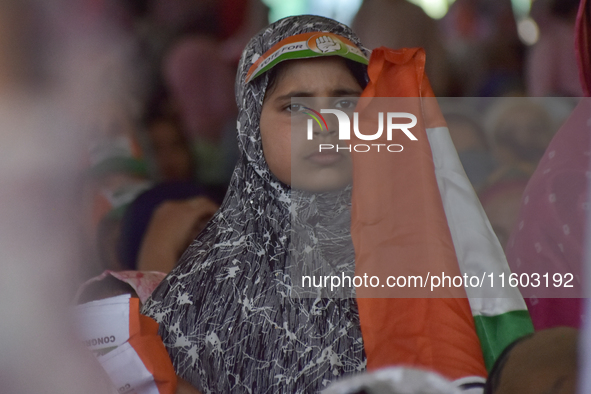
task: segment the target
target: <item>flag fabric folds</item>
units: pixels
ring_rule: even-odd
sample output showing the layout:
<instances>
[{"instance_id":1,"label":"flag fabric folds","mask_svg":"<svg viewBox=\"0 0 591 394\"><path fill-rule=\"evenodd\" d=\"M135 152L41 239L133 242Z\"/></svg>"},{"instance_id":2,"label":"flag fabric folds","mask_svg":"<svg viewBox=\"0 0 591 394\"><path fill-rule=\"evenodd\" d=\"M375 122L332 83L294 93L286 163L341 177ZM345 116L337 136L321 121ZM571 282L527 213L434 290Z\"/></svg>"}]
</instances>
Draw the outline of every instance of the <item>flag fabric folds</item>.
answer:
<instances>
[{"instance_id":1,"label":"flag fabric folds","mask_svg":"<svg viewBox=\"0 0 591 394\"><path fill-rule=\"evenodd\" d=\"M419 268L452 276L468 274L477 276L510 273L504 254L473 189L462 168L445 123L424 71L425 57L424 50L417 48L393 50L382 47L373 51L368 69L370 81L361 99L385 97L405 98L403 106L417 116L417 126L411 130L418 140L412 142L401 133L387 143L399 143L405 148L399 153L353 153L353 189L351 234L355 248L356 276L378 271L382 275L401 272L416 273ZM450 288L420 297L415 293L409 299L402 296L383 298L363 289L356 289L362 331L369 370L396 364L432 369L453 380L470 378L474 382L484 382L487 370L507 344L534 330L524 301L517 289L493 285L494 294L485 294L477 289ZM359 116L363 118L364 106L358 106ZM362 142L353 137L351 143Z\"/></svg>"}]
</instances>

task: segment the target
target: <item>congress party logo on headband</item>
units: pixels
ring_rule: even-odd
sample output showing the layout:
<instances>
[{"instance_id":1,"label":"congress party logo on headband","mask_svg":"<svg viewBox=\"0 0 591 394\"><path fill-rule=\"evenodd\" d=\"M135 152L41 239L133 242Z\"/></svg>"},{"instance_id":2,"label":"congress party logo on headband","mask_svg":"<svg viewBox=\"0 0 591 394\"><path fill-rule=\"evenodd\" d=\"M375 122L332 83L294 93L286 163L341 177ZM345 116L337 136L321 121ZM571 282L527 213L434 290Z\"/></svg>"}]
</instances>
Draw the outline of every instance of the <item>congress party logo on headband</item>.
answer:
<instances>
[{"instance_id":1,"label":"congress party logo on headband","mask_svg":"<svg viewBox=\"0 0 591 394\"><path fill-rule=\"evenodd\" d=\"M308 47L313 51L318 53L325 54L338 52L339 50L344 49L346 50L346 48L337 37L324 33L320 33L311 37L307 42Z\"/></svg>"},{"instance_id":2,"label":"congress party logo on headband","mask_svg":"<svg viewBox=\"0 0 591 394\"><path fill-rule=\"evenodd\" d=\"M310 58L322 56L331 56L335 55L343 57L353 61L367 65L370 62L363 52L352 42L346 38L329 32L311 32L292 36L282 40L276 44L261 56L255 54L252 59L253 63L246 76L245 83L248 83L272 68L277 64L286 60Z\"/></svg>"}]
</instances>

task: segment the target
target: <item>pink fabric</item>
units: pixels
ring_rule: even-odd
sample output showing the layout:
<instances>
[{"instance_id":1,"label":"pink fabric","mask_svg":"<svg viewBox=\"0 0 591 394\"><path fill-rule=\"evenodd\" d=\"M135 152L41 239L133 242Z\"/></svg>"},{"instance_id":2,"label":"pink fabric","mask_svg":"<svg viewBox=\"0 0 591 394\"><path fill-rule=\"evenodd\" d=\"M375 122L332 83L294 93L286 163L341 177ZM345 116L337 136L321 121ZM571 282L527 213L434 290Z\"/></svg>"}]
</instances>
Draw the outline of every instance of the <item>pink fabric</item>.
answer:
<instances>
[{"instance_id":1,"label":"pink fabric","mask_svg":"<svg viewBox=\"0 0 591 394\"><path fill-rule=\"evenodd\" d=\"M550 273L550 286L530 287L522 290L530 311L535 328L540 329L563 325L579 328L581 321L581 299L564 297L582 297L580 280L581 275L584 235L588 207L587 200L587 191L589 176L589 159L591 155L591 100L583 99L571 116L555 136L526 187L518 220L507 247L507 258L513 272L518 273ZM555 288L551 285L553 273L573 273L575 289ZM551 299L559 297L563 299Z\"/></svg>"},{"instance_id":2,"label":"pink fabric","mask_svg":"<svg viewBox=\"0 0 591 394\"><path fill-rule=\"evenodd\" d=\"M587 97L591 96L591 2L588 0L581 0L577 17L576 28L576 39L575 43L577 50L577 57L579 65L579 74L584 93Z\"/></svg>"},{"instance_id":3,"label":"pink fabric","mask_svg":"<svg viewBox=\"0 0 591 394\"><path fill-rule=\"evenodd\" d=\"M167 274L155 271L117 271L106 270L100 275L90 279L81 285L77 292L75 299L76 303L82 293L90 284L101 281L109 275L110 275L130 285L136 292L141 302L144 303L151 294Z\"/></svg>"}]
</instances>

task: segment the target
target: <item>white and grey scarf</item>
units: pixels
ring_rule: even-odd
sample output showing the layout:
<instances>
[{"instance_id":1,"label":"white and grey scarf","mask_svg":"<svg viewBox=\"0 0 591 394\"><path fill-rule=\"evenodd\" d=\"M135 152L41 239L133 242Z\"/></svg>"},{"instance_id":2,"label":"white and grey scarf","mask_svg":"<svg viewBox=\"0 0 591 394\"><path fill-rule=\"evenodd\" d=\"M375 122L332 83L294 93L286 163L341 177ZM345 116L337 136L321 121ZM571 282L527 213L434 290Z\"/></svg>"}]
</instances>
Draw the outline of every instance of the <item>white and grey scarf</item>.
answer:
<instances>
[{"instance_id":1,"label":"white and grey scarf","mask_svg":"<svg viewBox=\"0 0 591 394\"><path fill-rule=\"evenodd\" d=\"M280 20L263 30L249 42L242 56L236 81L236 95L239 111L237 128L240 158L233 174L228 192L219 211L184 254L177 268L168 275L144 306L143 313L156 319L160 325L160 333L178 374L204 393L312 393L320 391L335 379L365 370L366 361L355 299L293 294L294 273L301 271L301 259L293 259L293 226L299 227L299 242L315 242L315 253L303 259L317 264L319 272L328 270L354 272L354 256L348 225L350 218L350 188L327 200L321 195L298 195L272 175L264 159L259 128L260 115L268 79L267 73L245 85L245 76L252 64L271 47L283 39L297 34L318 31L332 32L349 39L367 54L358 39L348 27L332 20L316 16L297 16ZM307 267L306 272L315 272L315 267Z\"/></svg>"}]
</instances>

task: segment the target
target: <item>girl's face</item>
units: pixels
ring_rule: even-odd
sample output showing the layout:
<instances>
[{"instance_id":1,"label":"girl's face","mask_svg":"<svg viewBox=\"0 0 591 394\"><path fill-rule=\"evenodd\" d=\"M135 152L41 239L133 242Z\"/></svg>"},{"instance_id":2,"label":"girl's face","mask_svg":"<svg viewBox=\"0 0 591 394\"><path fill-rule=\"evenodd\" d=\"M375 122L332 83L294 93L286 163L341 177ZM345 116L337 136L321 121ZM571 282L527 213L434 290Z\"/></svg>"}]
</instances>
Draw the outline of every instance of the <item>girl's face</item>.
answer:
<instances>
[{"instance_id":1,"label":"girl's face","mask_svg":"<svg viewBox=\"0 0 591 394\"><path fill-rule=\"evenodd\" d=\"M356 101L346 99L360 96L362 89L342 58L331 55L330 57L295 60L284 63L273 86L267 93L263 104L260 122L260 126L264 157L272 173L281 181L295 188L312 192L320 192L341 189L351 182L352 169L350 155L347 150L331 150L319 152L319 144L339 145L337 120L335 115L325 115L328 130L322 130L315 124L314 129L314 136L312 140L307 140L306 121L309 117L302 113L302 105L292 104L292 97L306 97L304 105L313 108L317 111L321 109L336 108L346 112L353 111ZM297 130L292 133L292 114L299 117Z\"/></svg>"}]
</instances>

